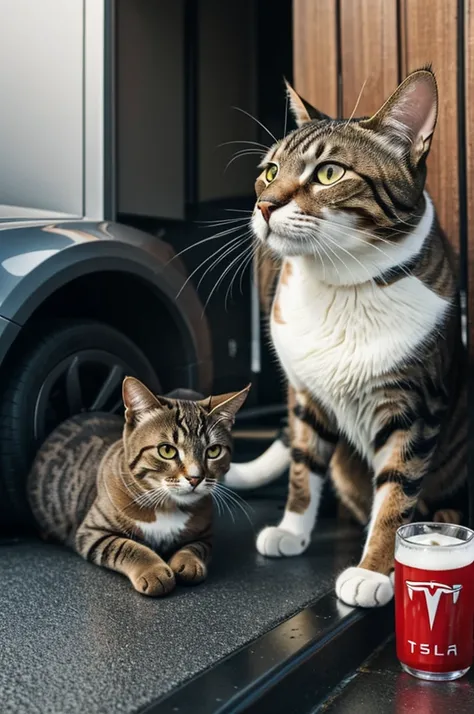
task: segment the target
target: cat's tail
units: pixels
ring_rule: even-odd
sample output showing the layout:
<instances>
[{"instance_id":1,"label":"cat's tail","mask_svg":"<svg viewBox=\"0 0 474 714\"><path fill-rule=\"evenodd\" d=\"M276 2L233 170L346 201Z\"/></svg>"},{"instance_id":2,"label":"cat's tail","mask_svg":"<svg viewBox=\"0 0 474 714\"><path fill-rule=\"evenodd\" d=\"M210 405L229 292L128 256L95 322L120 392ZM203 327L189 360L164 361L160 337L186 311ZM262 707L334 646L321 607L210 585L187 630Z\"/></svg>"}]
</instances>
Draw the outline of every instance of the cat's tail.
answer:
<instances>
[{"instance_id":1,"label":"cat's tail","mask_svg":"<svg viewBox=\"0 0 474 714\"><path fill-rule=\"evenodd\" d=\"M281 476L290 465L290 440L288 426L281 431L276 439L265 452L255 459L251 461L242 463L232 463L230 468L225 478L225 484L237 490L252 489L263 486L272 482Z\"/></svg>"}]
</instances>

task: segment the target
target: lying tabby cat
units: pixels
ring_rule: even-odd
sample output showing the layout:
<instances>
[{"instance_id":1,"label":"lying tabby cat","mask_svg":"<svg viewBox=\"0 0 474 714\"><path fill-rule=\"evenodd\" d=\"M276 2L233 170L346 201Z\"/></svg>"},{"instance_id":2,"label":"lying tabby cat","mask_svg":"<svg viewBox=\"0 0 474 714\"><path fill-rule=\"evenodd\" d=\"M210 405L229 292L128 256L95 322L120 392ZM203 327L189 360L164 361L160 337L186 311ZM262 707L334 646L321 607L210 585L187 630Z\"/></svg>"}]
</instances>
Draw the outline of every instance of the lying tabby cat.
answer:
<instances>
[{"instance_id":1,"label":"lying tabby cat","mask_svg":"<svg viewBox=\"0 0 474 714\"><path fill-rule=\"evenodd\" d=\"M138 379L127 377L123 384L125 419L105 414L83 414L67 420L54 431L39 450L28 479L28 497L36 520L44 536L66 543L89 561L124 574L128 577L137 591L148 596L161 596L170 592L177 583L197 584L205 578L211 551L212 519L212 491L229 467L231 455L231 428L236 413L245 401L249 388L199 401L186 401L154 396Z\"/></svg>"},{"instance_id":2,"label":"lying tabby cat","mask_svg":"<svg viewBox=\"0 0 474 714\"><path fill-rule=\"evenodd\" d=\"M285 515L278 526L265 528L258 536L257 549L266 556L296 556L306 550L317 515L321 491L328 470L339 496L360 522L369 524L365 547L359 565L343 571L336 583L336 593L346 604L372 607L391 600L395 532L422 500L425 505L458 489L466 480L466 363L461 334L455 263L425 187L426 163L436 122L438 101L436 81L430 68L411 73L372 118L335 121L317 111L288 86L290 103L299 128L269 149L256 184L257 201L251 222L259 246L272 254L273 262L265 261L260 276L265 288L277 284L271 301L266 292L263 300L271 306L271 337L289 382L289 445L280 439L253 463L232 465L226 482L235 487L258 486L280 475L291 462L289 492Z\"/></svg>"}]
</instances>

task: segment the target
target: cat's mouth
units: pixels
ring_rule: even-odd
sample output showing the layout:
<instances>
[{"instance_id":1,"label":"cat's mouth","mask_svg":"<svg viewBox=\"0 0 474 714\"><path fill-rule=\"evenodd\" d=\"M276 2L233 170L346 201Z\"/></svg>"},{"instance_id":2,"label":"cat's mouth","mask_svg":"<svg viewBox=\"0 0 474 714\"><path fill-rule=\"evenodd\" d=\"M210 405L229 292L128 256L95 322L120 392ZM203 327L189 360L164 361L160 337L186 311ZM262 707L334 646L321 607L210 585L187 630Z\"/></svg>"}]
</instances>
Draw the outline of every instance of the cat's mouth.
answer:
<instances>
[{"instance_id":1,"label":"cat's mouth","mask_svg":"<svg viewBox=\"0 0 474 714\"><path fill-rule=\"evenodd\" d=\"M268 234L265 240L265 244L276 254L282 257L300 256L308 254L309 252L307 243L290 235L277 233L273 230L269 230Z\"/></svg>"},{"instance_id":2,"label":"cat's mouth","mask_svg":"<svg viewBox=\"0 0 474 714\"><path fill-rule=\"evenodd\" d=\"M270 249L273 252L280 257L287 257L305 255L311 252L308 241L294 236L294 228L286 221L276 221L273 216L268 224L263 220L260 215L256 214L253 220L253 229L257 239Z\"/></svg>"},{"instance_id":3,"label":"cat's mouth","mask_svg":"<svg viewBox=\"0 0 474 714\"><path fill-rule=\"evenodd\" d=\"M168 486L168 494L170 498L180 504L188 503L189 504L197 501L207 494L209 493L209 488L203 480L198 485L194 486L190 484L181 484L177 486Z\"/></svg>"}]
</instances>

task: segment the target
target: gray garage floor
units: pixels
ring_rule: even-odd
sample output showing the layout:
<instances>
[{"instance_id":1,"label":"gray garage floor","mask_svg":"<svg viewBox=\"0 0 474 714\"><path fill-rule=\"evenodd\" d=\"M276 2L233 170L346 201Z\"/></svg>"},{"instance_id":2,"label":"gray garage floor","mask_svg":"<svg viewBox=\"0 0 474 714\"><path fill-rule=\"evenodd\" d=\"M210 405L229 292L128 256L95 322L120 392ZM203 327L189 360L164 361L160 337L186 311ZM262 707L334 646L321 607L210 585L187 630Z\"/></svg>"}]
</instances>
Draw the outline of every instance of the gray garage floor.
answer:
<instances>
[{"instance_id":1,"label":"gray garage floor","mask_svg":"<svg viewBox=\"0 0 474 714\"><path fill-rule=\"evenodd\" d=\"M453 682L439 683L420 681L403 672L396 657L394 640L392 636L385 645L359 668L349 680L342 683L326 703L315 711L327 714L447 714L451 712L458 714L474 714L474 671L472 670L463 678Z\"/></svg>"},{"instance_id":2,"label":"gray garage floor","mask_svg":"<svg viewBox=\"0 0 474 714\"><path fill-rule=\"evenodd\" d=\"M2 714L72 714L86 712L93 714L114 714L136 712L163 694L271 628L330 589L336 573L355 559L359 547L357 531L332 524L322 524L310 551L303 557L281 561L263 559L254 550L254 532L266 523L275 523L282 514L276 503L260 501L253 502L252 526L242 517L234 524L227 519L218 523L215 557L208 581L194 589L179 589L166 600L151 600L136 594L124 578L91 565L63 548L34 541L6 542L0 545L0 710Z\"/></svg>"}]
</instances>

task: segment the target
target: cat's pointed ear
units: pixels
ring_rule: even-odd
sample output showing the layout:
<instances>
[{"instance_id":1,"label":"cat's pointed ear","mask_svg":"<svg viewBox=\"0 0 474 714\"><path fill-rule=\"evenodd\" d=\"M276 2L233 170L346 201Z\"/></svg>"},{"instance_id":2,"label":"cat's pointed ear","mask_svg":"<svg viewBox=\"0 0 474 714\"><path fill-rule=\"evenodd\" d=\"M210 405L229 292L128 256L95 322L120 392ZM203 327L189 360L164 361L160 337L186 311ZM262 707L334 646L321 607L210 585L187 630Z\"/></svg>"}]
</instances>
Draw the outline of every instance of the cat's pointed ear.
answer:
<instances>
[{"instance_id":1,"label":"cat's pointed ear","mask_svg":"<svg viewBox=\"0 0 474 714\"><path fill-rule=\"evenodd\" d=\"M123 402L125 407L125 418L128 424L134 423L147 411L163 406L162 402L163 398L156 397L141 381L133 377L128 376L123 380L122 389Z\"/></svg>"},{"instance_id":2,"label":"cat's pointed ear","mask_svg":"<svg viewBox=\"0 0 474 714\"><path fill-rule=\"evenodd\" d=\"M436 80L434 74L430 68L413 71L399 86L391 96L371 119L361 120L360 126L370 129L391 134L410 144L410 151L413 159L416 163L429 152L432 136L436 125L438 109L438 94Z\"/></svg>"},{"instance_id":3,"label":"cat's pointed ear","mask_svg":"<svg viewBox=\"0 0 474 714\"><path fill-rule=\"evenodd\" d=\"M208 415L218 416L233 423L237 413L244 403L251 387L251 383L240 391L228 393L210 397L199 402L208 413Z\"/></svg>"},{"instance_id":4,"label":"cat's pointed ear","mask_svg":"<svg viewBox=\"0 0 474 714\"><path fill-rule=\"evenodd\" d=\"M315 108L296 92L286 79L284 79L290 108L296 123L299 128L304 124L311 121L329 119L331 118Z\"/></svg>"}]
</instances>

